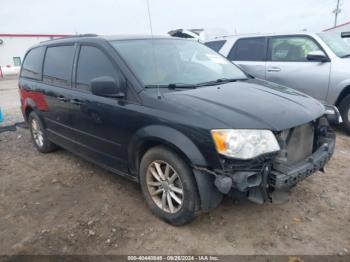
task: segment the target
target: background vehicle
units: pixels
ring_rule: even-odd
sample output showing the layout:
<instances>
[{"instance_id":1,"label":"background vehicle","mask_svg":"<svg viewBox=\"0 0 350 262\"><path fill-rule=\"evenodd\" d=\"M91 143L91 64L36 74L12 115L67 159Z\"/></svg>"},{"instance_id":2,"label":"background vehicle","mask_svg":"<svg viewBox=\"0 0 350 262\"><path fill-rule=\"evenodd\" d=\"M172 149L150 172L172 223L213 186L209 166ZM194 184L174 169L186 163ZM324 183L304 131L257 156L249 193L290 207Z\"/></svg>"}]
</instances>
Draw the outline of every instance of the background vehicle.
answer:
<instances>
[{"instance_id":1,"label":"background vehicle","mask_svg":"<svg viewBox=\"0 0 350 262\"><path fill-rule=\"evenodd\" d=\"M36 46L29 50L25 57L19 81L23 116L28 121L35 147L42 153L53 152L59 145L115 173L139 182L146 201L153 212L168 223L179 225L191 221L200 210L207 211L219 204L224 194L234 191L238 191L256 203L261 203L278 198L274 193L291 187L316 171L322 169L334 152L335 136L329 127L325 114L325 108L315 99L294 90L249 77L233 64L204 45L190 40L157 37L153 38L138 36L133 38L111 37L86 37L82 36L49 41Z\"/></svg>"},{"instance_id":2,"label":"background vehicle","mask_svg":"<svg viewBox=\"0 0 350 262\"><path fill-rule=\"evenodd\" d=\"M343 119L345 129L350 133L350 45L346 44L339 34L327 33L321 33L317 34L302 32L304 33L286 34L264 34L233 36L221 37L208 42L205 44L237 64L248 73L258 78L284 85L310 95L325 104L336 105L339 109Z\"/></svg>"}]
</instances>

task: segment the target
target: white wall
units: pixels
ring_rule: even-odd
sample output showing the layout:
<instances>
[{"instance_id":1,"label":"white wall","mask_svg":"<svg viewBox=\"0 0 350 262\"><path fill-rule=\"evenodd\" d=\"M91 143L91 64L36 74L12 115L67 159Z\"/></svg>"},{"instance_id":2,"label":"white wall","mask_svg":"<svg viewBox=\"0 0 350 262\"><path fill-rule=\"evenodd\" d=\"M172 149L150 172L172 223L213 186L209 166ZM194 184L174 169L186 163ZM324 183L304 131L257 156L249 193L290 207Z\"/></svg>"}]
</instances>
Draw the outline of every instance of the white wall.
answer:
<instances>
[{"instance_id":1,"label":"white wall","mask_svg":"<svg viewBox=\"0 0 350 262\"><path fill-rule=\"evenodd\" d=\"M329 32L349 32L350 30L350 24L345 24L345 25L330 29L331 30L326 30Z\"/></svg>"},{"instance_id":2,"label":"white wall","mask_svg":"<svg viewBox=\"0 0 350 262\"><path fill-rule=\"evenodd\" d=\"M0 70L1 70L0 74L0 78L13 75L19 75L20 71L20 67L18 66L13 66L11 67L1 67Z\"/></svg>"},{"instance_id":3,"label":"white wall","mask_svg":"<svg viewBox=\"0 0 350 262\"><path fill-rule=\"evenodd\" d=\"M19 57L21 58L21 62L23 62L23 58L27 49L32 46L41 42L42 41L48 40L51 38L47 37L6 37L0 36L0 38L3 42L0 46L0 66L3 68L7 66L7 65L14 66L13 56L14 57Z\"/></svg>"}]
</instances>

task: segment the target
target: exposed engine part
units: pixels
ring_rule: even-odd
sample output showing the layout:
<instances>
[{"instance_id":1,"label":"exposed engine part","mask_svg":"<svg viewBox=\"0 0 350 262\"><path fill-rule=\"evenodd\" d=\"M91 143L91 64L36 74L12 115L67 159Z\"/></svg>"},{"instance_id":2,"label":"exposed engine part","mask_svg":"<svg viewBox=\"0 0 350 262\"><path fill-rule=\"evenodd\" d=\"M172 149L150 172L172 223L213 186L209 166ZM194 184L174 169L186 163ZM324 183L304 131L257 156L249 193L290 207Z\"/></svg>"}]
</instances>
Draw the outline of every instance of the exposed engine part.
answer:
<instances>
[{"instance_id":1,"label":"exposed engine part","mask_svg":"<svg viewBox=\"0 0 350 262\"><path fill-rule=\"evenodd\" d=\"M298 162L304 159L308 156L312 154L314 145L314 136L315 132L313 123L308 123L308 124L282 131L277 136L277 138L281 147L281 151L280 152L275 159L274 163L277 165L278 163L291 164Z\"/></svg>"},{"instance_id":2,"label":"exposed engine part","mask_svg":"<svg viewBox=\"0 0 350 262\"><path fill-rule=\"evenodd\" d=\"M255 203L261 204L267 201L271 201L271 199L269 195L269 189L268 180L269 174L271 170L271 166L267 163L262 170L261 174L260 172L261 181L259 185L255 187L249 188L248 199L251 201Z\"/></svg>"},{"instance_id":3,"label":"exposed engine part","mask_svg":"<svg viewBox=\"0 0 350 262\"><path fill-rule=\"evenodd\" d=\"M261 188L257 187L250 189L248 195L248 199L253 202L258 204L262 204L266 201L264 197L263 190Z\"/></svg>"},{"instance_id":4,"label":"exposed engine part","mask_svg":"<svg viewBox=\"0 0 350 262\"><path fill-rule=\"evenodd\" d=\"M231 190L232 184L232 179L230 177L226 176L216 176L215 181L214 180L215 185L219 190L221 192L225 194L226 194Z\"/></svg>"},{"instance_id":5,"label":"exposed engine part","mask_svg":"<svg viewBox=\"0 0 350 262\"><path fill-rule=\"evenodd\" d=\"M271 194L270 192L271 201L272 203L277 204L283 204L289 201L289 195L288 191L280 190L274 190Z\"/></svg>"},{"instance_id":6,"label":"exposed engine part","mask_svg":"<svg viewBox=\"0 0 350 262\"><path fill-rule=\"evenodd\" d=\"M252 172L238 172L233 175L231 175L231 177L233 181L233 187L236 188L241 191L246 191L250 188L259 186L260 185L262 180L261 175L260 173Z\"/></svg>"},{"instance_id":7,"label":"exposed engine part","mask_svg":"<svg viewBox=\"0 0 350 262\"><path fill-rule=\"evenodd\" d=\"M237 172L228 176L224 175L217 175L215 179L215 184L219 191L225 194L227 194L231 189L232 188L236 189L242 192L247 192L249 189L260 186L260 185L262 181L262 177L261 173L251 172L244 172L240 171L242 172Z\"/></svg>"},{"instance_id":8,"label":"exposed engine part","mask_svg":"<svg viewBox=\"0 0 350 262\"><path fill-rule=\"evenodd\" d=\"M260 204L269 201L275 203L285 203L288 199L288 194L287 190L303 179L319 170L324 172L324 167L333 154L335 143L335 133L330 127L326 116L301 126L278 132L276 135L281 147L280 151L276 153L263 155L253 159L249 160L226 159L222 160L223 170L211 170L200 167L194 167L215 176L214 184L220 193L234 195L236 191L240 196L245 195L249 200Z\"/></svg>"},{"instance_id":9,"label":"exposed engine part","mask_svg":"<svg viewBox=\"0 0 350 262\"><path fill-rule=\"evenodd\" d=\"M276 189L288 189L307 177L319 170L322 171L325 164L331 157L333 153L335 145L335 132L330 128L326 117L319 118L314 125L313 145L312 152L303 157L301 161L293 162L290 163L287 158L277 157L273 164L273 169L270 175L270 185ZM297 142L296 145L301 144L306 141L302 140Z\"/></svg>"}]
</instances>

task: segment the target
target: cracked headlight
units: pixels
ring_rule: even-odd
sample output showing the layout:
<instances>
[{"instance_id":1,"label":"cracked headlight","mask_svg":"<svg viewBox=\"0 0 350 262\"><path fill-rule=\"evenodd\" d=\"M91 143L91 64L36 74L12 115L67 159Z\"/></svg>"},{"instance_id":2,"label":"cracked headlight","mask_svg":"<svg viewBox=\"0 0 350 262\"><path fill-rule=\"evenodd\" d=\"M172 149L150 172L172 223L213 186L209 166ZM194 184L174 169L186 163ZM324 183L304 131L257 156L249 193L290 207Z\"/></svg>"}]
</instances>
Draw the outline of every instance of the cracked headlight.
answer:
<instances>
[{"instance_id":1,"label":"cracked headlight","mask_svg":"<svg viewBox=\"0 0 350 262\"><path fill-rule=\"evenodd\" d=\"M215 144L217 152L223 155L234 158L243 159L251 159L258 156L262 154L278 151L281 149L273 133L269 130L236 129L217 129L215 130L211 130L211 134Z\"/></svg>"}]
</instances>

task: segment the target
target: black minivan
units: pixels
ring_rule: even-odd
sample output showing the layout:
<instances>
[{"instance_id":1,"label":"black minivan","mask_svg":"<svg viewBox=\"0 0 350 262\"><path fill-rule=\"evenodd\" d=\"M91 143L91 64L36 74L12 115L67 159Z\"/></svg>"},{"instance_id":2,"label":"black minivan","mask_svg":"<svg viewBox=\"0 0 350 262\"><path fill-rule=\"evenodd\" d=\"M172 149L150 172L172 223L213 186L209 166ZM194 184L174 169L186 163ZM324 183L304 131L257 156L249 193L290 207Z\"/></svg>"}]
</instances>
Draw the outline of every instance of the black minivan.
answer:
<instances>
[{"instance_id":1,"label":"black minivan","mask_svg":"<svg viewBox=\"0 0 350 262\"><path fill-rule=\"evenodd\" d=\"M26 53L19 80L22 112L29 126L35 146L42 153L52 152L61 146L115 173L139 182L144 196L153 213L172 225L180 225L193 220L200 211L207 211L217 206L225 195L241 195L257 203L279 200L281 194L314 172L321 170L334 153L335 135L328 123L329 116L325 107L313 98L292 89L251 77L220 55L209 48L195 41L175 38L141 36L123 37L76 36L48 41L33 47Z\"/></svg>"}]
</instances>

